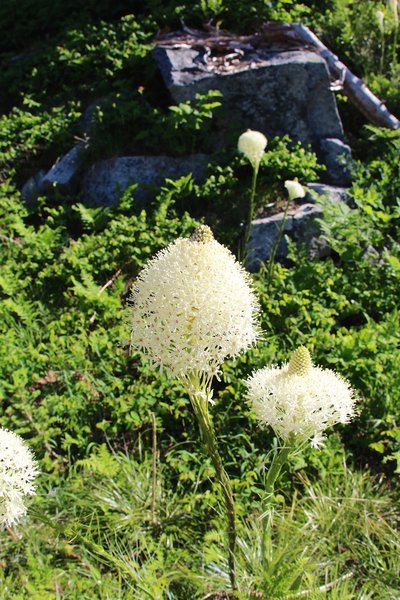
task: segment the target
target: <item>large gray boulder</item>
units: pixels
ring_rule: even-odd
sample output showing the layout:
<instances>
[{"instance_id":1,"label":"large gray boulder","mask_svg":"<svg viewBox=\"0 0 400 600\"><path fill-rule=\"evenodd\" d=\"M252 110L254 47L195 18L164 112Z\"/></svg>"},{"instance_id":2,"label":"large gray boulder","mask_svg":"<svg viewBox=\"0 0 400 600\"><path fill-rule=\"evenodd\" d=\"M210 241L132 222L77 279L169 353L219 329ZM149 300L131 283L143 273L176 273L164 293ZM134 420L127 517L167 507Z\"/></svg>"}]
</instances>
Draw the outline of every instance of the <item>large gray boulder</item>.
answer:
<instances>
[{"instance_id":1,"label":"large gray boulder","mask_svg":"<svg viewBox=\"0 0 400 600\"><path fill-rule=\"evenodd\" d=\"M209 90L218 90L222 93L224 106L229 112L229 120L237 122L244 129L250 128L261 131L268 136L282 136L286 134L305 145L311 144L322 162L329 160L327 181L339 185L343 181L343 186L348 184L348 175L337 159L338 154L350 155L350 148L344 144L344 134L334 95L331 90L328 71L325 61L316 53L302 50L279 52L273 52L260 49L243 51L241 59L235 63L234 68L221 69L220 63L205 55L204 49L186 46L164 45L155 48L154 55L170 93L176 102L193 99L197 93L203 93ZM335 147L333 140L339 142Z\"/></svg>"},{"instance_id":2,"label":"large gray boulder","mask_svg":"<svg viewBox=\"0 0 400 600\"><path fill-rule=\"evenodd\" d=\"M135 192L135 199L144 200L150 196L148 186L161 185L166 178L176 179L191 172L195 180L199 181L204 178L207 161L207 155L199 154L182 158L174 158L166 156L140 156L118 157L98 162L91 167L84 177L82 189L83 201L87 200L92 204L108 206L115 204L119 197L130 185L137 184L138 186Z\"/></svg>"}]
</instances>

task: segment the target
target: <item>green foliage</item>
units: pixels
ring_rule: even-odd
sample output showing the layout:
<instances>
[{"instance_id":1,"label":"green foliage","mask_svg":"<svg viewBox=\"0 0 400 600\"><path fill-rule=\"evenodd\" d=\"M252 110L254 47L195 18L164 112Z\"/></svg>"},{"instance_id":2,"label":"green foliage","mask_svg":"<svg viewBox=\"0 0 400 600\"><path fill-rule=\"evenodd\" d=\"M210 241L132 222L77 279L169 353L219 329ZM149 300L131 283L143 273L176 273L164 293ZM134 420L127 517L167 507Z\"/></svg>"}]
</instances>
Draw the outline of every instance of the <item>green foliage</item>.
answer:
<instances>
[{"instance_id":1,"label":"green foliage","mask_svg":"<svg viewBox=\"0 0 400 600\"><path fill-rule=\"evenodd\" d=\"M68 145L73 145L73 134L76 129L76 123L80 116L79 107L75 102L61 107L54 108L49 111L40 111L36 103L30 110L15 108L9 114L0 116L0 151L1 155L0 170L0 182L24 167L28 168L29 163L34 163L39 157L43 160L68 149Z\"/></svg>"},{"instance_id":2,"label":"green foliage","mask_svg":"<svg viewBox=\"0 0 400 600\"><path fill-rule=\"evenodd\" d=\"M3 62L1 78L7 92L5 97L8 102L16 103L25 102L27 98L34 103L38 102L50 105L65 97L90 99L93 95L96 99L109 92L113 85L120 87L123 80L130 79L131 86L139 62L149 53L150 47L143 45L147 38L132 15L127 15L115 23L102 22L94 24L86 24L79 28L71 27L47 44L39 45L34 52L23 55L18 61L8 57ZM136 85L145 83L145 78Z\"/></svg>"},{"instance_id":3,"label":"green foliage","mask_svg":"<svg viewBox=\"0 0 400 600\"><path fill-rule=\"evenodd\" d=\"M72 215L67 206L44 210L45 222L36 229L26 223L26 211L21 210L17 195L5 195L1 209L5 225L2 242L2 262L7 265L1 276L2 356L2 372L0 394L3 403L1 421L3 425L29 435L40 456L47 455L47 466L60 468L70 454L82 453L91 439L107 431L109 435L140 429L162 388L155 384L155 378L144 368L143 379L125 371L126 350L119 344L130 337L122 325L125 300L132 278L138 269L156 250L181 234L185 235L193 229L194 221L187 216L179 220L163 201L152 214L132 212L133 197L125 197L118 209L104 211L102 228L82 235L79 240L71 239L65 224ZM165 415L170 415L170 405L165 403Z\"/></svg>"},{"instance_id":4,"label":"green foliage","mask_svg":"<svg viewBox=\"0 0 400 600\"><path fill-rule=\"evenodd\" d=\"M317 180L320 174L325 171L325 166L319 163L316 155L310 147L305 148L298 142L293 142L288 135L280 137L276 137L270 140L263 158L260 173L260 182L264 181L273 191L278 183L281 190L284 180L292 180L295 178L304 183Z\"/></svg>"},{"instance_id":5,"label":"green foliage","mask_svg":"<svg viewBox=\"0 0 400 600\"><path fill-rule=\"evenodd\" d=\"M221 93L212 90L204 94L196 94L196 98L168 108L168 112L162 109L151 106L146 97L146 92L139 90L133 93L118 93L108 98L95 109L90 129L93 148L92 158L107 157L117 154L134 153L164 154L179 156L196 152L213 152L213 136L214 113L221 103L217 100Z\"/></svg>"}]
</instances>

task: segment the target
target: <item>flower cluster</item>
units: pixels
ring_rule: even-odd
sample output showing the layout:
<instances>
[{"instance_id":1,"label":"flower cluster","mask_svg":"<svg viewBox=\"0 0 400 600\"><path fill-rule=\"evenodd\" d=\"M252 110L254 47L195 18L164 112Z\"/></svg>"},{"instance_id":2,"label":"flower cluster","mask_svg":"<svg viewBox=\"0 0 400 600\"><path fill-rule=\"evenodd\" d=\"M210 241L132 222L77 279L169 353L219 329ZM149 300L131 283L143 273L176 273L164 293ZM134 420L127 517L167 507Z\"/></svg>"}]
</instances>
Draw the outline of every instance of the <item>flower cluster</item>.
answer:
<instances>
[{"instance_id":1,"label":"flower cluster","mask_svg":"<svg viewBox=\"0 0 400 600\"><path fill-rule=\"evenodd\" d=\"M234 356L249 347L258 338L257 319L259 308L255 295L250 286L250 278L228 249L217 242L208 226L201 226L188 239L178 239L156 255L139 275L131 295L132 309L131 318L132 330L131 341L132 347L145 351L153 364L163 366L171 376L184 377L196 372L210 378L217 373L220 366L227 357Z\"/></svg>"},{"instance_id":2,"label":"flower cluster","mask_svg":"<svg viewBox=\"0 0 400 600\"><path fill-rule=\"evenodd\" d=\"M243 153L249 161L254 169L258 169L261 160L267 144L267 138L260 132L251 130L247 130L238 138L238 148L239 152Z\"/></svg>"},{"instance_id":3,"label":"flower cluster","mask_svg":"<svg viewBox=\"0 0 400 600\"><path fill-rule=\"evenodd\" d=\"M36 475L37 469L36 464L30 451L22 439L14 433L4 429L0 429L0 525L8 527L17 522L27 511L23 501L25 496L34 494L34 488L33 481Z\"/></svg>"},{"instance_id":4,"label":"flower cluster","mask_svg":"<svg viewBox=\"0 0 400 600\"><path fill-rule=\"evenodd\" d=\"M311 438L313 445L321 444L323 431L334 424L348 422L354 414L355 402L354 394L348 382L331 370L313 366L309 352L306 348L300 347L293 353L289 363L281 367L267 367L257 371L247 380L248 398L257 417L263 424L270 425L281 439L287 442L294 437L298 443Z\"/></svg>"}]
</instances>

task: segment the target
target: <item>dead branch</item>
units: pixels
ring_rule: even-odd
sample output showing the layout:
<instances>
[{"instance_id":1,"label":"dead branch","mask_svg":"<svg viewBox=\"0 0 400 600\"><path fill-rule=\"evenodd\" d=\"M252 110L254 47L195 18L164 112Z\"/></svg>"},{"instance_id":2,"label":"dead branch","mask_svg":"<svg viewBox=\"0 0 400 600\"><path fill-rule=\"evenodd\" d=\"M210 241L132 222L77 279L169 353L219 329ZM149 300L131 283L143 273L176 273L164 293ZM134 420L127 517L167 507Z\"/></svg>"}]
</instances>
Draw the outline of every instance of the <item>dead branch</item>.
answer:
<instances>
[{"instance_id":1,"label":"dead branch","mask_svg":"<svg viewBox=\"0 0 400 600\"><path fill-rule=\"evenodd\" d=\"M286 23L268 22L263 27L263 34L268 37L274 37L278 34L314 47L326 62L332 79L341 81L343 85L343 92L347 95L349 99L370 121L376 125L392 129L396 129L400 128L400 121L393 115L392 115L383 102L372 93L367 86L342 63L336 55L331 52L311 30L301 24L293 23L290 24Z\"/></svg>"}]
</instances>

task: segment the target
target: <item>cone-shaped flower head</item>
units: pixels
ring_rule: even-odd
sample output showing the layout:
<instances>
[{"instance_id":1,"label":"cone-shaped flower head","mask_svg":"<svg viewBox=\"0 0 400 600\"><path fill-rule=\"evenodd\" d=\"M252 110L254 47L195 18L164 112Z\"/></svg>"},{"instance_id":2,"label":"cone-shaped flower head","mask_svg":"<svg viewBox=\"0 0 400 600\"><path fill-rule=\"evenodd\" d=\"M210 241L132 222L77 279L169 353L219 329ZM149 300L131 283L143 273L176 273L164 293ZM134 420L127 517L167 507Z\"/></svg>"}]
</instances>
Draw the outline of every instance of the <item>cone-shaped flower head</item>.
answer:
<instances>
[{"instance_id":1,"label":"cone-shaped flower head","mask_svg":"<svg viewBox=\"0 0 400 600\"><path fill-rule=\"evenodd\" d=\"M30 451L23 440L17 435L5 429L0 429L0 526L5 527L11 526L19 520L26 512L24 501L25 496L34 494L34 487L33 483L37 470L36 464Z\"/></svg>"},{"instance_id":2,"label":"cone-shaped flower head","mask_svg":"<svg viewBox=\"0 0 400 600\"><path fill-rule=\"evenodd\" d=\"M334 424L348 422L355 414L355 400L354 393L347 381L331 370L313 366L309 352L302 346L293 352L288 364L281 367L264 368L254 372L246 382L248 390L248 398L257 417L263 424L271 426L279 437L286 442L291 438L299 442L310 439L315 446L321 442L323 431Z\"/></svg>"},{"instance_id":3,"label":"cone-shaped flower head","mask_svg":"<svg viewBox=\"0 0 400 600\"><path fill-rule=\"evenodd\" d=\"M255 295L251 288L249 276L226 248L215 240L209 227L201 226L188 239L178 239L156 255L141 272L132 291L131 346L147 353L152 363L164 367L172 376L183 377L195 372L210 377L215 374L226 357L234 356L254 343L258 336L257 320L259 308Z\"/></svg>"},{"instance_id":4,"label":"cone-shaped flower head","mask_svg":"<svg viewBox=\"0 0 400 600\"><path fill-rule=\"evenodd\" d=\"M287 180L284 182L284 186L286 187L290 201L294 200L298 198L302 198L305 197L306 193L302 185L296 180Z\"/></svg>"},{"instance_id":5,"label":"cone-shaped flower head","mask_svg":"<svg viewBox=\"0 0 400 600\"><path fill-rule=\"evenodd\" d=\"M267 139L261 132L250 130L248 130L239 136L238 143L238 148L239 152L243 153L249 161L254 169L258 169L259 165L264 153L267 143Z\"/></svg>"}]
</instances>

